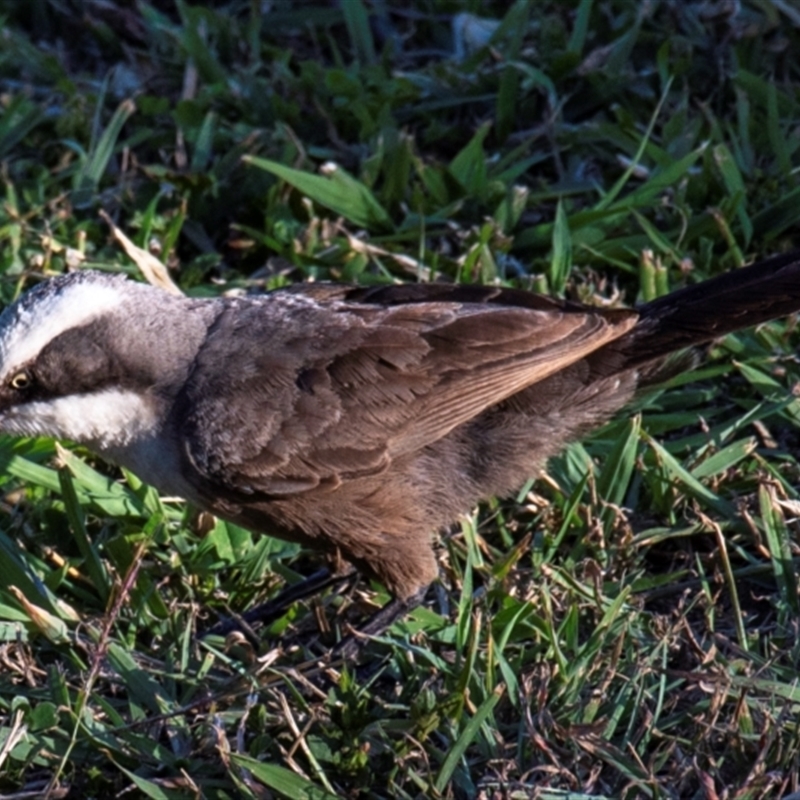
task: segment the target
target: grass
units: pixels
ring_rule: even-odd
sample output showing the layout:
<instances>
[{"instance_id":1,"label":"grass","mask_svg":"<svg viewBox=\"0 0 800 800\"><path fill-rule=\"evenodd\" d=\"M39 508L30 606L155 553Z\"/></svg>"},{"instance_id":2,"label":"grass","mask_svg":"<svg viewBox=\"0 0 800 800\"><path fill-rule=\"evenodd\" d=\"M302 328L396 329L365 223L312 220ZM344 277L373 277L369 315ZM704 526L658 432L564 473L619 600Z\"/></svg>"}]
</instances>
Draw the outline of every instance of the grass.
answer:
<instances>
[{"instance_id":1,"label":"grass","mask_svg":"<svg viewBox=\"0 0 800 800\"><path fill-rule=\"evenodd\" d=\"M262 634L263 648L194 635L217 614L243 611L315 569L314 558L296 547L201 517L84 453L43 441L0 440L0 796L195 798L769 798L800 790L798 549L800 408L795 318L726 337L711 348L705 363L582 443L573 444L515 498L488 503L442 540L437 596L366 648L361 669L319 658L343 631L387 598L381 587L363 584L297 605ZM784 0L707 3L634 2L480 3L457 0L307 2L107 3L100 0L30 0L3 8L0 56L0 299L8 303L38 277L79 265L135 273L99 215L105 210L136 243L168 264L182 289L197 296L304 280L501 282L602 303L634 303L799 243L800 19Z\"/></svg>"}]
</instances>

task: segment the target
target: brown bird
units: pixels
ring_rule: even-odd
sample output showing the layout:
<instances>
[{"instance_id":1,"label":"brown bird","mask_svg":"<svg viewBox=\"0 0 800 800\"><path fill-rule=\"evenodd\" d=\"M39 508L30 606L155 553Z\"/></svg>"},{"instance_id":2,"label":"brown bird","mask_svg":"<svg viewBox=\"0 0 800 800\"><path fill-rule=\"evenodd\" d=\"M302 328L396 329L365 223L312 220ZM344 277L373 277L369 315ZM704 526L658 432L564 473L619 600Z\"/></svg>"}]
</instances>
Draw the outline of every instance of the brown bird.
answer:
<instances>
[{"instance_id":1,"label":"brown bird","mask_svg":"<svg viewBox=\"0 0 800 800\"><path fill-rule=\"evenodd\" d=\"M514 491L568 442L584 435L625 406L640 388L659 380L669 354L800 309L800 255L790 253L685 288L633 310L608 310L497 287L430 284L367 288L307 284L259 296L211 299L178 297L120 277L87 271L60 276L35 286L0 315L0 430L18 435L47 435L79 441L168 493L182 495L201 508L256 531L295 541L343 560L382 582L396 598L392 612L417 603L437 575L432 536L484 498Z\"/></svg>"}]
</instances>

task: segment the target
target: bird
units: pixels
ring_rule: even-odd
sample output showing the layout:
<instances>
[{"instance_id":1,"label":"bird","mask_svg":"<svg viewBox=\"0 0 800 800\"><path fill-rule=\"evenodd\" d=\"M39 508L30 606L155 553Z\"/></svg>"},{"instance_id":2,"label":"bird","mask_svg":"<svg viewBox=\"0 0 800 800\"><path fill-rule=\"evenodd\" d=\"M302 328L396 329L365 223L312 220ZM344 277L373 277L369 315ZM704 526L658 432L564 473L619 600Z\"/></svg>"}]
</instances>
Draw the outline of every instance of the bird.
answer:
<instances>
[{"instance_id":1,"label":"bird","mask_svg":"<svg viewBox=\"0 0 800 800\"><path fill-rule=\"evenodd\" d=\"M82 269L44 280L23 294L0 314L0 432L17 436L47 436L79 443L162 491L253 531L299 543L384 584L394 599L374 630L421 601L438 575L434 536L485 498L513 493L565 446L606 422L681 363L675 357L724 334L800 310L800 252L779 255L690 285L634 308L598 307L499 286L429 283L370 286L306 283L255 295L197 298L172 294L117 274Z\"/></svg>"}]
</instances>

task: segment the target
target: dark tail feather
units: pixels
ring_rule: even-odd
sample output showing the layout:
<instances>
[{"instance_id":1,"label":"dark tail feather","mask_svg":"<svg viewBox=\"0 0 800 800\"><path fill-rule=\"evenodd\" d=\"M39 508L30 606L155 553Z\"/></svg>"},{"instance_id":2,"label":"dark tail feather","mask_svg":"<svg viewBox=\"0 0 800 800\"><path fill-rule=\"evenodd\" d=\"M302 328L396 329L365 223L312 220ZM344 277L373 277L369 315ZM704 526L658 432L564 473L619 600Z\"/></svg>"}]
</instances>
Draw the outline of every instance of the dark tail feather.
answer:
<instances>
[{"instance_id":1,"label":"dark tail feather","mask_svg":"<svg viewBox=\"0 0 800 800\"><path fill-rule=\"evenodd\" d=\"M655 361L677 351L707 342L731 332L800 311L800 251L794 251L730 272L661 297L640 307L640 320L634 328L622 337L599 351L591 360L600 373L609 374Z\"/></svg>"}]
</instances>

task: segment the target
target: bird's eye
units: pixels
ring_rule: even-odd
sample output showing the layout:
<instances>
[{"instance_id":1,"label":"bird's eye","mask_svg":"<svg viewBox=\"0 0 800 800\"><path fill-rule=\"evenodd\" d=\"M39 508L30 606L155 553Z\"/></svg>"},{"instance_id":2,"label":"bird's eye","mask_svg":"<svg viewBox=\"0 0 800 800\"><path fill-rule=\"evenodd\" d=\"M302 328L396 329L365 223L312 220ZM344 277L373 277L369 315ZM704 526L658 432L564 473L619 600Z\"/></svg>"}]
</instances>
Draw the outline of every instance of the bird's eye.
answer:
<instances>
[{"instance_id":1,"label":"bird's eye","mask_svg":"<svg viewBox=\"0 0 800 800\"><path fill-rule=\"evenodd\" d=\"M13 376L9 381L9 385L14 389L19 391L27 389L32 385L32 376L26 371L21 371Z\"/></svg>"}]
</instances>

